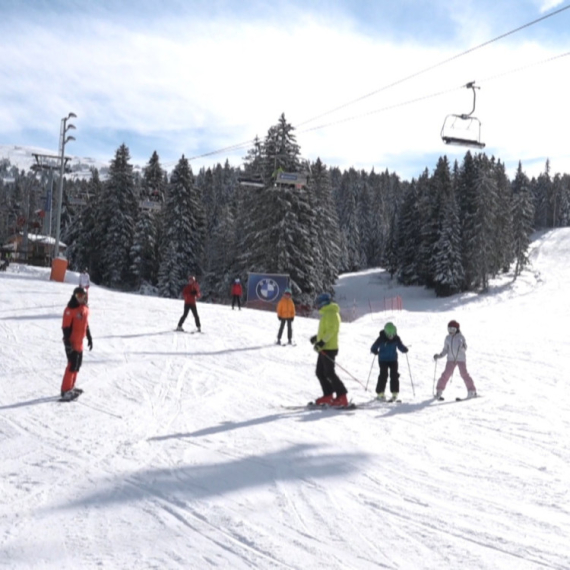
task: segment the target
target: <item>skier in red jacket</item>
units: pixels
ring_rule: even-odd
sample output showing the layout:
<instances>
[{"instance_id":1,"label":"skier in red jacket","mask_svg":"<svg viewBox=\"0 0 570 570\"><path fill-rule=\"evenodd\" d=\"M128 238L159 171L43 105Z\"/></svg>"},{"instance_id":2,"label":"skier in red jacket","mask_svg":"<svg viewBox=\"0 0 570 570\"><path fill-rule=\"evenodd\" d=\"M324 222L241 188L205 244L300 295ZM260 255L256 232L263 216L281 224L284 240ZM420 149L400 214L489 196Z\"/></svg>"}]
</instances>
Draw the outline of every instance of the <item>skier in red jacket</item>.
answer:
<instances>
[{"instance_id":1,"label":"skier in red jacket","mask_svg":"<svg viewBox=\"0 0 570 570\"><path fill-rule=\"evenodd\" d=\"M87 337L89 350L93 349L93 343L88 323L89 310L87 306L87 295L85 290L80 287L75 288L72 296L64 312L62 325L64 346L68 362L64 375L61 387L61 396L63 400L72 400L78 397L83 391L75 387L77 375L82 363L83 347L83 339Z\"/></svg>"},{"instance_id":2,"label":"skier in red jacket","mask_svg":"<svg viewBox=\"0 0 570 570\"><path fill-rule=\"evenodd\" d=\"M236 278L233 283L231 288L232 302L232 311L234 308L237 301L239 311L241 308L241 298L243 290L240 278Z\"/></svg>"},{"instance_id":3,"label":"skier in red jacket","mask_svg":"<svg viewBox=\"0 0 570 570\"><path fill-rule=\"evenodd\" d=\"M184 288L182 292L184 300L184 312L178 323L176 331L183 331L182 326L187 316L189 311L191 311L194 317L196 327L198 332L201 332L201 325L196 306L196 300L200 298L201 296L199 285L194 276L189 276L188 283Z\"/></svg>"}]
</instances>

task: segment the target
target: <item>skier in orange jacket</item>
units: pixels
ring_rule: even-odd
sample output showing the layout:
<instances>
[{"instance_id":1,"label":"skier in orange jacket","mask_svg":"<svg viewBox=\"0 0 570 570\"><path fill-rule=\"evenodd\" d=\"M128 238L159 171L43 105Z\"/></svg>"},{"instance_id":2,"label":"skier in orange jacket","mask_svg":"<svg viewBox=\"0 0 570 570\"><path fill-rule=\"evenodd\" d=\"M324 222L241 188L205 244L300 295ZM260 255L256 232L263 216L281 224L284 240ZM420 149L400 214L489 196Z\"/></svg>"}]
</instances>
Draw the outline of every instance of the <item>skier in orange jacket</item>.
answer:
<instances>
[{"instance_id":1,"label":"skier in orange jacket","mask_svg":"<svg viewBox=\"0 0 570 570\"><path fill-rule=\"evenodd\" d=\"M281 339L286 322L287 324L288 344L292 344L292 325L295 315L295 306L292 297L292 292L290 288L286 288L282 297L277 305L277 312L280 323L277 339L277 344L281 344Z\"/></svg>"},{"instance_id":2,"label":"skier in orange jacket","mask_svg":"<svg viewBox=\"0 0 570 570\"><path fill-rule=\"evenodd\" d=\"M83 349L83 339L87 337L89 350L93 349L93 343L88 323L89 311L87 304L87 295L85 289L78 287L74 289L73 294L64 312L62 325L64 346L68 362L64 375L61 387L61 399L70 400L74 399L79 395L83 390L75 388L76 378L82 363Z\"/></svg>"}]
</instances>

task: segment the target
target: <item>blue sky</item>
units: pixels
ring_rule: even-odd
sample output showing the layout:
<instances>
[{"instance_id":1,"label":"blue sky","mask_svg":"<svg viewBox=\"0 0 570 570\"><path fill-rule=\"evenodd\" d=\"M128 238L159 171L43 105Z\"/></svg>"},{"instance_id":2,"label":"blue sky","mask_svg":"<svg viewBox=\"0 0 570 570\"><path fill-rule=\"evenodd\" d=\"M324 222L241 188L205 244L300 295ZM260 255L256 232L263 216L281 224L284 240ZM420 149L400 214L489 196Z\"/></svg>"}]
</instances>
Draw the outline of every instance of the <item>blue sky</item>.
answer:
<instances>
[{"instance_id":1,"label":"blue sky","mask_svg":"<svg viewBox=\"0 0 570 570\"><path fill-rule=\"evenodd\" d=\"M569 0L482 0L296 1L176 1L155 2L0 0L0 144L17 144L57 150L60 120L71 111L77 114L75 140L68 145L66 153L109 161L120 144L128 144L135 163L143 165L155 149L166 166L172 166L183 154L192 157L264 136L282 113L297 129L297 137L304 157L334 166L396 171L407 179L419 175L425 167L432 168L440 155L461 159L466 149L445 146L438 135L446 115L471 110L471 93L459 87L474 79L480 86L475 115L480 119L487 152L503 160L512 173L520 159L530 175L539 173L549 157L554 171L570 172L566 135L559 125L568 123L568 74L570 70L570 9L544 21L392 87L386 87L551 12L569 6ZM248 149L192 160L193 170L228 159L237 166ZM342 109L311 121L338 107Z\"/></svg>"}]
</instances>

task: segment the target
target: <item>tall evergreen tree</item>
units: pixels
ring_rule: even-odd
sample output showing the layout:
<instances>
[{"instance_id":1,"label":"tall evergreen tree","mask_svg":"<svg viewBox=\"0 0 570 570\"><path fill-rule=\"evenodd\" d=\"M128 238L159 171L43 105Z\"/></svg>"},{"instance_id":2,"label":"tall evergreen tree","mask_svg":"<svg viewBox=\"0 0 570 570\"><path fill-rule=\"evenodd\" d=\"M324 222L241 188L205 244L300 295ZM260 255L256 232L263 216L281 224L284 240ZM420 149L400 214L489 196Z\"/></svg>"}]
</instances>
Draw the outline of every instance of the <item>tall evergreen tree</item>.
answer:
<instances>
[{"instance_id":1,"label":"tall evergreen tree","mask_svg":"<svg viewBox=\"0 0 570 570\"><path fill-rule=\"evenodd\" d=\"M97 233L100 239L98 245L101 251L101 261L102 283L116 289L125 289L132 285L131 262L130 255L139 209L139 200L136 192L132 166L130 162L130 155L128 147L123 143L116 152L115 157L111 162L108 180L104 183L98 215L99 225Z\"/></svg>"},{"instance_id":2,"label":"tall evergreen tree","mask_svg":"<svg viewBox=\"0 0 570 570\"><path fill-rule=\"evenodd\" d=\"M534 217L534 205L528 178L523 171L521 162L519 162L515 178L512 184L513 192L513 253L515 261L515 279L529 263L527 252L530 244L530 237L533 231Z\"/></svg>"},{"instance_id":3,"label":"tall evergreen tree","mask_svg":"<svg viewBox=\"0 0 570 570\"><path fill-rule=\"evenodd\" d=\"M496 220L498 188L491 161L484 154L479 154L476 158L477 176L475 188L477 199L477 205L474 222L473 251L475 274L475 280L474 285L479 287L485 292L488 288L488 281L493 269L493 261L495 257L494 244L494 235L497 228Z\"/></svg>"},{"instance_id":4,"label":"tall evergreen tree","mask_svg":"<svg viewBox=\"0 0 570 570\"><path fill-rule=\"evenodd\" d=\"M188 160L182 155L171 176L164 206L162 251L158 283L159 291L162 296L174 298L178 297L189 275L201 276L202 270L201 263L204 244L205 230L205 220L201 196L199 191L194 184L194 177Z\"/></svg>"},{"instance_id":5,"label":"tall evergreen tree","mask_svg":"<svg viewBox=\"0 0 570 570\"><path fill-rule=\"evenodd\" d=\"M148 200L159 202L163 202L165 197L166 177L166 173L160 163L160 159L158 154L155 150L143 171L143 177L141 183L141 198Z\"/></svg>"},{"instance_id":6,"label":"tall evergreen tree","mask_svg":"<svg viewBox=\"0 0 570 570\"><path fill-rule=\"evenodd\" d=\"M156 218L152 211L144 210L140 213L135 229L130 255L132 261L131 272L133 276L135 288L139 289L142 285L156 285L158 274L157 243L157 231Z\"/></svg>"},{"instance_id":7,"label":"tall evergreen tree","mask_svg":"<svg viewBox=\"0 0 570 570\"><path fill-rule=\"evenodd\" d=\"M311 169L311 188L310 192L311 208L314 213L314 221L310 226L317 231L313 241L314 249L314 262L320 277L317 289L321 292L333 292L333 286L336 281L341 263L341 248L339 226L336 208L334 202L329 170L318 157Z\"/></svg>"},{"instance_id":8,"label":"tall evergreen tree","mask_svg":"<svg viewBox=\"0 0 570 570\"><path fill-rule=\"evenodd\" d=\"M433 193L436 198L438 219L437 224L437 239L433 245L432 258L433 275L432 279L435 291L438 296L447 296L459 292L464 278L463 268L461 258L460 235L460 225L458 213L448 160L444 155L438 162L432 180Z\"/></svg>"}]
</instances>

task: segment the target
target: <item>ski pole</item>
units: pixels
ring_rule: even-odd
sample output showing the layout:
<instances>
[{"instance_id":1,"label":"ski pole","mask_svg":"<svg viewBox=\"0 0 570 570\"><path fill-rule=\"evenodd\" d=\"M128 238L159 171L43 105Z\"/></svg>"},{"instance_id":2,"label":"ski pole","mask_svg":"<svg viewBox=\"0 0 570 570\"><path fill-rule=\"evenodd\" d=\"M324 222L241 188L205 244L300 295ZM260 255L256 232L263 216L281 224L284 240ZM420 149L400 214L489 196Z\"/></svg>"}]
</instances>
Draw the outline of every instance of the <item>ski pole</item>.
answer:
<instances>
[{"instance_id":1,"label":"ski pole","mask_svg":"<svg viewBox=\"0 0 570 570\"><path fill-rule=\"evenodd\" d=\"M365 389L366 392L367 390L370 378L374 364L376 357L376 355L374 355L372 361L372 362Z\"/></svg>"},{"instance_id":2,"label":"ski pole","mask_svg":"<svg viewBox=\"0 0 570 570\"><path fill-rule=\"evenodd\" d=\"M324 355L325 357L335 364L342 370L346 373L354 380L359 383L362 387L366 389L363 383L361 382L350 373L337 362L328 355L325 351L321 351L320 354Z\"/></svg>"},{"instance_id":3,"label":"ski pole","mask_svg":"<svg viewBox=\"0 0 570 570\"><path fill-rule=\"evenodd\" d=\"M435 359L434 376L432 391L432 395L436 396L435 395L435 387L436 377L437 363L437 359Z\"/></svg>"},{"instance_id":4,"label":"ski pole","mask_svg":"<svg viewBox=\"0 0 570 570\"><path fill-rule=\"evenodd\" d=\"M413 382L411 370L407 353L406 354L406 358L409 371L410 378L413 394L414 398L415 396L415 390Z\"/></svg>"}]
</instances>

